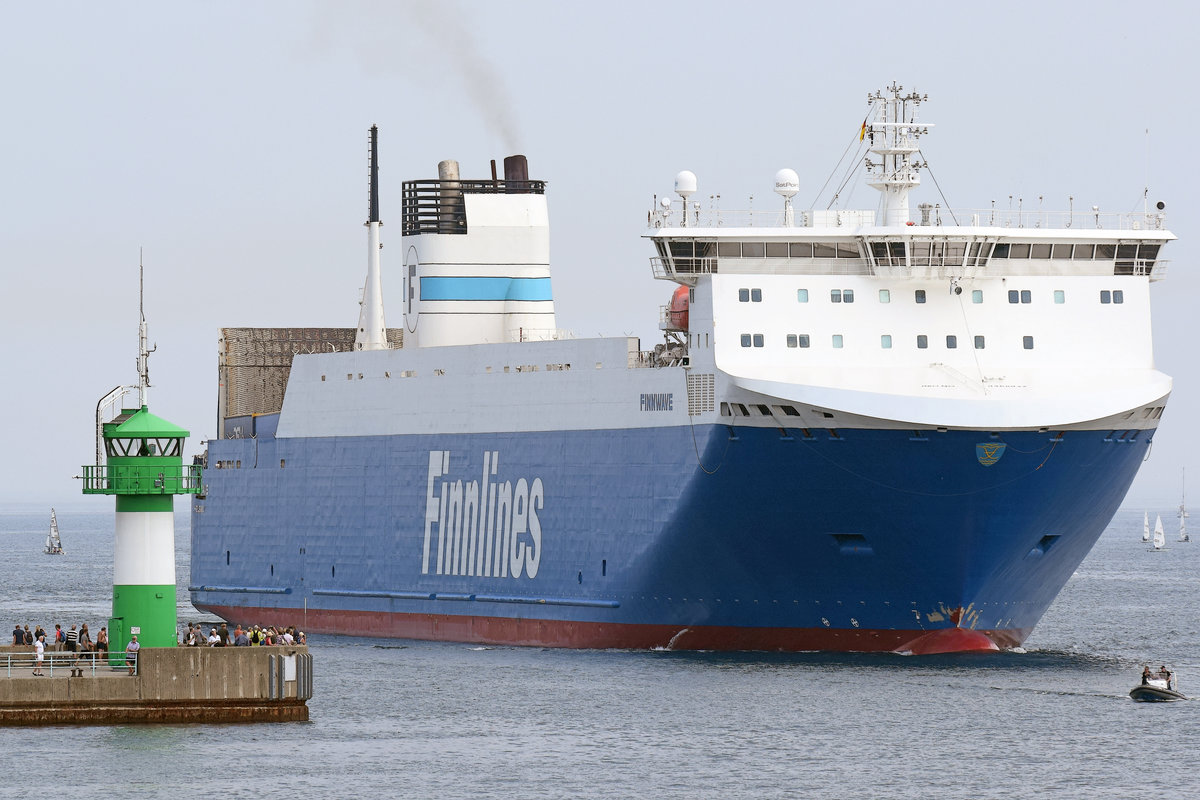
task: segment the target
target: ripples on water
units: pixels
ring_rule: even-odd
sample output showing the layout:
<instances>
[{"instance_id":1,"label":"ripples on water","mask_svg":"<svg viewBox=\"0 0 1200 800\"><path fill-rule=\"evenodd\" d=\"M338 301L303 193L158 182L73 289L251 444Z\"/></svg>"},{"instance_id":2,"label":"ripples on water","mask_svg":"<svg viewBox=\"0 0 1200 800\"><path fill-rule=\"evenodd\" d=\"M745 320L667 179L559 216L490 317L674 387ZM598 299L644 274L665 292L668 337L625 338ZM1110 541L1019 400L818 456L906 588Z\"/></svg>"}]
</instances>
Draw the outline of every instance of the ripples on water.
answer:
<instances>
[{"instance_id":1,"label":"ripples on water","mask_svg":"<svg viewBox=\"0 0 1200 800\"><path fill-rule=\"evenodd\" d=\"M311 641L317 671L310 723L285 725L62 728L0 731L0 774L31 776L0 781L0 797L29 797L34 786L86 796L158 797L181 790L216 797L372 796L425 798L830 797L1148 797L1160 800L1192 796L1191 747L1200 735L1200 703L1135 704L1126 695L1147 659L1176 666L1184 692L1200 694L1199 602L1194 589L1200 543L1168 543L1170 551L1152 554L1140 543L1141 509L1120 514L1020 652L915 657L875 654L749 654L550 650L326 637ZM112 514L60 513L66 556L58 560L41 554L48 515L0 513L0 623L104 623L111 605ZM187 586L187 517L177 515L180 586ZM180 620L198 617L181 591ZM74 774L68 784L50 776L60 769Z\"/></svg>"}]
</instances>

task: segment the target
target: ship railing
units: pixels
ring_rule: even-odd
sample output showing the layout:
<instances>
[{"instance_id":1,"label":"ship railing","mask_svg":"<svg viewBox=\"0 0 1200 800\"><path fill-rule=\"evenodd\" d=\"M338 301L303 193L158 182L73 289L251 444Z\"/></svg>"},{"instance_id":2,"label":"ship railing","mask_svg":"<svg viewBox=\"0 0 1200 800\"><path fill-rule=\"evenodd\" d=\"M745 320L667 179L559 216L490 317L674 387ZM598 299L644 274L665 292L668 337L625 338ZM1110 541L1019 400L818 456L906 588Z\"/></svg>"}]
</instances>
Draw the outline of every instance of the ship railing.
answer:
<instances>
[{"instance_id":1,"label":"ship railing","mask_svg":"<svg viewBox=\"0 0 1200 800\"><path fill-rule=\"evenodd\" d=\"M1058 211L1015 209L951 209L935 206L911 222L911 227L982 227L1035 229L1165 231L1166 217L1164 212L1103 212L1098 210L1074 210ZM785 225L785 213L781 210L690 210L685 224L680 207L674 206L669 210L650 212L647 226L652 229L689 227L702 228L774 228L793 227L804 228L857 227L865 223L863 212L856 210L813 210L793 211L793 225Z\"/></svg>"},{"instance_id":2,"label":"ship railing","mask_svg":"<svg viewBox=\"0 0 1200 800\"><path fill-rule=\"evenodd\" d=\"M199 494L202 482L202 466L195 464L173 466L87 465L82 466L83 494L163 495L168 494Z\"/></svg>"},{"instance_id":3,"label":"ship railing","mask_svg":"<svg viewBox=\"0 0 1200 800\"><path fill-rule=\"evenodd\" d=\"M508 332L508 342L554 341L572 339L576 338L573 331L567 329L549 328L539 328L521 327Z\"/></svg>"},{"instance_id":4,"label":"ship railing","mask_svg":"<svg viewBox=\"0 0 1200 800\"><path fill-rule=\"evenodd\" d=\"M655 256L650 259L653 276L657 279L694 283L694 279L696 275L716 273L718 262L717 258L673 257L669 259L660 256Z\"/></svg>"},{"instance_id":5,"label":"ship railing","mask_svg":"<svg viewBox=\"0 0 1200 800\"><path fill-rule=\"evenodd\" d=\"M467 234L467 225L463 195L468 194L545 194L545 181L465 180L418 180L403 182L402 187L402 234L406 236L426 233Z\"/></svg>"}]
</instances>

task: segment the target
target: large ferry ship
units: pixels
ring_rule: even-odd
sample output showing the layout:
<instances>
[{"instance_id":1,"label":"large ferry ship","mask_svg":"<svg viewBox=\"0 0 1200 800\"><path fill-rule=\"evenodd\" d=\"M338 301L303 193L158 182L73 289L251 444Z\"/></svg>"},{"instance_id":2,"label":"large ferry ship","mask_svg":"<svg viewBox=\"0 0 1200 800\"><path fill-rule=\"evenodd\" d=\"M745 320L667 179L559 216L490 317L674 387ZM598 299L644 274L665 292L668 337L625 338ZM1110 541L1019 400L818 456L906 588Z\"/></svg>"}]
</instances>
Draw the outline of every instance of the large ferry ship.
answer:
<instances>
[{"instance_id":1,"label":"large ferry ship","mask_svg":"<svg viewBox=\"0 0 1200 800\"><path fill-rule=\"evenodd\" d=\"M505 158L503 178L461 179L455 161L439 164L439 178L402 185L403 328L386 328L381 291L377 152L372 128L367 275L356 329L222 329L220 344L219 434L203 455L203 486L192 512L192 602L230 621L299 623L309 632L563 647L951 652L1021 645L1113 516L1146 455L1172 386L1152 361L1150 286L1164 275L1163 246L1170 240L1161 206L1133 214L953 209L941 202L909 206L925 167L917 112L926 98L894 85L868 96L868 119L852 135L880 201L874 210L792 208L799 181L790 169L776 174L777 209L750 213L701 208L694 174L678 174L675 199L656 201L647 218L653 274L667 283L659 326L664 339L647 350L633 337L577 338L558 328L552 295L546 184L529 178L524 156Z\"/></svg>"}]
</instances>

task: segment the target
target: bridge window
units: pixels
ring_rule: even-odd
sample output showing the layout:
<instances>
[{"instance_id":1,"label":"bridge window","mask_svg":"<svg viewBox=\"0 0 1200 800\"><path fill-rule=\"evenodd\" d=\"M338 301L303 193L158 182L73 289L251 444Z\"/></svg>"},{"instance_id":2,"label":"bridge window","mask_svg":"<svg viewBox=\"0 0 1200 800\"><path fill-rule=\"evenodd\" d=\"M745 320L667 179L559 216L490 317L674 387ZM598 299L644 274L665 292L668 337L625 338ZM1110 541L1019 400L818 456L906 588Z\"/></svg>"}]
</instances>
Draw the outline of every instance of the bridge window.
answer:
<instances>
[{"instance_id":1,"label":"bridge window","mask_svg":"<svg viewBox=\"0 0 1200 800\"><path fill-rule=\"evenodd\" d=\"M761 242L742 242L741 255L744 258L761 258L765 257L765 245Z\"/></svg>"},{"instance_id":2,"label":"bridge window","mask_svg":"<svg viewBox=\"0 0 1200 800\"><path fill-rule=\"evenodd\" d=\"M1053 244L1053 258L1058 259L1071 259L1072 245L1068 244Z\"/></svg>"},{"instance_id":3,"label":"bridge window","mask_svg":"<svg viewBox=\"0 0 1200 800\"><path fill-rule=\"evenodd\" d=\"M837 248L835 243L814 243L814 258L825 258L832 259L837 257Z\"/></svg>"},{"instance_id":4,"label":"bridge window","mask_svg":"<svg viewBox=\"0 0 1200 800\"><path fill-rule=\"evenodd\" d=\"M859 258L860 254L856 244L845 243L837 243L837 258Z\"/></svg>"},{"instance_id":5,"label":"bridge window","mask_svg":"<svg viewBox=\"0 0 1200 800\"><path fill-rule=\"evenodd\" d=\"M812 243L806 242L794 242L789 244L789 253L792 258L813 258L813 248Z\"/></svg>"},{"instance_id":6,"label":"bridge window","mask_svg":"<svg viewBox=\"0 0 1200 800\"><path fill-rule=\"evenodd\" d=\"M766 257L771 258L787 258L789 254L788 242L768 242L766 245Z\"/></svg>"},{"instance_id":7,"label":"bridge window","mask_svg":"<svg viewBox=\"0 0 1200 800\"><path fill-rule=\"evenodd\" d=\"M1011 246L1009 243L998 243L994 246L991 258L1008 259Z\"/></svg>"},{"instance_id":8,"label":"bridge window","mask_svg":"<svg viewBox=\"0 0 1200 800\"><path fill-rule=\"evenodd\" d=\"M1093 259L1094 255L1095 246L1091 244L1075 244L1073 252L1073 258L1076 260L1089 260Z\"/></svg>"},{"instance_id":9,"label":"bridge window","mask_svg":"<svg viewBox=\"0 0 1200 800\"><path fill-rule=\"evenodd\" d=\"M740 242L718 242L718 256L724 258L739 258L741 254Z\"/></svg>"},{"instance_id":10,"label":"bridge window","mask_svg":"<svg viewBox=\"0 0 1200 800\"><path fill-rule=\"evenodd\" d=\"M1051 258L1052 252L1052 245L1047 243L1040 243L1031 245L1031 258L1038 259L1047 259Z\"/></svg>"},{"instance_id":11,"label":"bridge window","mask_svg":"<svg viewBox=\"0 0 1200 800\"><path fill-rule=\"evenodd\" d=\"M1097 244L1095 250L1095 259L1100 260L1111 260L1116 258L1116 245L1106 244Z\"/></svg>"},{"instance_id":12,"label":"bridge window","mask_svg":"<svg viewBox=\"0 0 1200 800\"><path fill-rule=\"evenodd\" d=\"M1016 259L1025 259L1029 258L1031 245L1027 243L1013 243L1010 248L1009 254L1009 258Z\"/></svg>"}]
</instances>

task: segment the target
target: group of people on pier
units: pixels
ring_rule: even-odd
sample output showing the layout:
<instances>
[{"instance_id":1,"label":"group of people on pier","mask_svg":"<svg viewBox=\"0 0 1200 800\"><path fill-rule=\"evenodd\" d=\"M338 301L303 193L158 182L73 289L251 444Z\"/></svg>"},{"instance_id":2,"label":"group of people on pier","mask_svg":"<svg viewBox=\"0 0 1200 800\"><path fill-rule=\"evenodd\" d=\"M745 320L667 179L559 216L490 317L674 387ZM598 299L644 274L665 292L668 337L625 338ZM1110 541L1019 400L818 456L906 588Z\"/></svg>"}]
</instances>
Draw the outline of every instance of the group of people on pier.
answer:
<instances>
[{"instance_id":1,"label":"group of people on pier","mask_svg":"<svg viewBox=\"0 0 1200 800\"><path fill-rule=\"evenodd\" d=\"M45 649L51 649L55 651L80 652L107 652L109 644L107 628L102 626L97 633L94 640L85 622L78 626L71 624L69 630L64 630L61 624L56 624L53 633L47 633L39 623L32 632L28 623L23 627L18 623L13 630L12 644L18 646L36 646L40 642Z\"/></svg>"},{"instance_id":2,"label":"group of people on pier","mask_svg":"<svg viewBox=\"0 0 1200 800\"><path fill-rule=\"evenodd\" d=\"M209 646L215 647L234 646L281 646L307 643L305 634L292 626L272 626L264 628L257 624L243 628L239 623L231 632L227 623L222 622L218 627L210 627L207 635L200 623L189 623L187 632L182 635L180 645L192 647Z\"/></svg>"}]
</instances>

